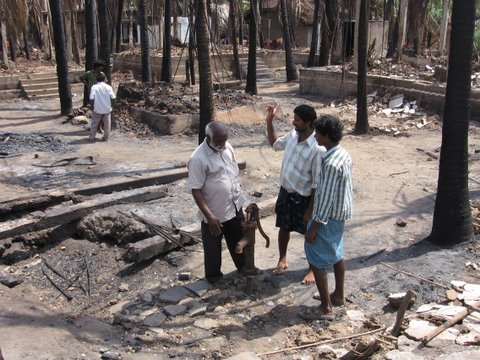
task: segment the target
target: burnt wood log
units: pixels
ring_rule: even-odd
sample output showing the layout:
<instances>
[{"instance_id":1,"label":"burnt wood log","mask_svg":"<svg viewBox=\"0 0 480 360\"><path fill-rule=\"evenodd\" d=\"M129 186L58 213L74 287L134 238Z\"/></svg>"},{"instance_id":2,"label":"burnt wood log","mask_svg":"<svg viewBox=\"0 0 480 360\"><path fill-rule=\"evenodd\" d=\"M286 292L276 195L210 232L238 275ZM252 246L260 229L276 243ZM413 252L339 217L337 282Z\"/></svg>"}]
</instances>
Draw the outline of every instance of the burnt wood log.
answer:
<instances>
[{"instance_id":1,"label":"burnt wood log","mask_svg":"<svg viewBox=\"0 0 480 360\"><path fill-rule=\"evenodd\" d=\"M184 244L189 242L190 240L183 236L176 236L177 242L170 241L162 236L158 235L153 237L149 238L133 243L128 244L127 249L122 258L127 262L140 262L151 258L161 254L180 247L179 244L183 245Z\"/></svg>"},{"instance_id":2,"label":"burnt wood log","mask_svg":"<svg viewBox=\"0 0 480 360\"><path fill-rule=\"evenodd\" d=\"M81 203L68 206L60 206L48 209L44 212L42 217L26 217L19 219L5 222L0 224L0 239L3 239L33 231L45 229L67 223L81 218L96 210L119 204L144 202L165 197L166 193L163 191L163 187L155 186L130 190L99 196Z\"/></svg>"},{"instance_id":3,"label":"burnt wood log","mask_svg":"<svg viewBox=\"0 0 480 360\"><path fill-rule=\"evenodd\" d=\"M72 194L67 193L63 191L54 191L52 192L38 195L23 197L2 202L0 202L0 216L6 215L14 212L18 212L28 210L33 210L42 209L52 205L55 205L63 202L72 199Z\"/></svg>"}]
</instances>

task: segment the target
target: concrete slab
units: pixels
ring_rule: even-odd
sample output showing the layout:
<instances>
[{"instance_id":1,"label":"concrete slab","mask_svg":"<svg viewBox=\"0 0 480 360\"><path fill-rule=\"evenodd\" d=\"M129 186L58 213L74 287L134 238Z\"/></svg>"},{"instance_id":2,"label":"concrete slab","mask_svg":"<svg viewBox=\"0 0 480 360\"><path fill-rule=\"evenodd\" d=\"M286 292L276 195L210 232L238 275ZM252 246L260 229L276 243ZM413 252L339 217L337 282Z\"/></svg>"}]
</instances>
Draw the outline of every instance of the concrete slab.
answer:
<instances>
[{"instance_id":1,"label":"concrete slab","mask_svg":"<svg viewBox=\"0 0 480 360\"><path fill-rule=\"evenodd\" d=\"M159 300L166 303L174 304L178 304L181 300L189 297L190 296L190 292L186 289L183 287L173 287L169 289L164 291L159 294Z\"/></svg>"}]
</instances>

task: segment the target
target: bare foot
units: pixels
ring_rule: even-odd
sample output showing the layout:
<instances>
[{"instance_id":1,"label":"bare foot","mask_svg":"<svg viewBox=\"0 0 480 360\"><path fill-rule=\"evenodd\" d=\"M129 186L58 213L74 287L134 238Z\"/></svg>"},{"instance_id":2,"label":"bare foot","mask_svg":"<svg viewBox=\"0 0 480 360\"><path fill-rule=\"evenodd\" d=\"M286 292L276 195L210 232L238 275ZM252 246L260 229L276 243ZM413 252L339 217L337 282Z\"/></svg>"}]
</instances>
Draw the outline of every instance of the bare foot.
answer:
<instances>
[{"instance_id":1,"label":"bare foot","mask_svg":"<svg viewBox=\"0 0 480 360\"><path fill-rule=\"evenodd\" d=\"M330 301L333 306L344 306L345 304L344 298L336 297L333 292L331 295L330 293ZM313 296L313 298L316 300L321 301L320 295L318 293Z\"/></svg>"},{"instance_id":2,"label":"bare foot","mask_svg":"<svg viewBox=\"0 0 480 360\"><path fill-rule=\"evenodd\" d=\"M275 270L273 270L273 273L278 275L283 273L288 267L288 262L286 261L280 260L282 261L279 261Z\"/></svg>"},{"instance_id":3,"label":"bare foot","mask_svg":"<svg viewBox=\"0 0 480 360\"><path fill-rule=\"evenodd\" d=\"M334 292L330 294L330 300L332 304L332 305L337 306L343 306L345 305L345 301L344 297L340 296L337 295L334 290Z\"/></svg>"},{"instance_id":4,"label":"bare foot","mask_svg":"<svg viewBox=\"0 0 480 360\"><path fill-rule=\"evenodd\" d=\"M309 269L308 273L306 274L304 278L301 282L302 285L310 285L315 284L315 280L314 276L313 271Z\"/></svg>"}]
</instances>

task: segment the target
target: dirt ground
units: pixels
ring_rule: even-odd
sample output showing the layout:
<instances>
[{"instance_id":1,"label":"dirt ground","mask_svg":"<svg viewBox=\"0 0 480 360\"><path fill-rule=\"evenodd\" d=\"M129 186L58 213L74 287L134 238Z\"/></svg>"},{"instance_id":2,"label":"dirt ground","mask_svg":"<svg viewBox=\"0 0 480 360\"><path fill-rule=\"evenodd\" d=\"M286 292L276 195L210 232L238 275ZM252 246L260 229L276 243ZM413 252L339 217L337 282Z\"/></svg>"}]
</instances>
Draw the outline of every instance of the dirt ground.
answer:
<instances>
[{"instance_id":1,"label":"dirt ground","mask_svg":"<svg viewBox=\"0 0 480 360\"><path fill-rule=\"evenodd\" d=\"M345 241L347 305L336 309L336 320L331 323L305 321L296 316L301 309L319 304L312 298L317 288L300 284L306 268L302 236L293 234L289 250L289 269L282 275L272 275L277 259L275 218L271 215L262 220L263 229L272 239L272 246L266 250L263 238L257 235L256 266L263 271L255 279L253 293L245 292L245 279L235 273L228 252L224 252L223 271L227 274L225 285L197 293L195 300L206 306L200 316L172 315L158 325L146 326L142 319L166 309L165 290L201 283L203 272L201 243L134 265L122 261L124 245L109 241L91 241L71 235L72 224L61 227L52 235L54 243L38 247L32 257L10 264L0 264L0 273L18 275L24 281L13 289L0 285L0 347L5 359L160 359L221 359L241 354L243 359L295 359L338 358L359 342L355 339L328 344L329 348L307 347L273 354L269 352L359 333L394 324L397 311L385 300L389 294L414 289L418 299L407 315L424 303L444 301L445 289L380 265L380 261L446 286L454 279L478 284L478 271L466 263L479 263L476 241L445 250L423 241L431 229L438 170L438 152L441 142L441 122L430 114L404 118L397 116L387 117L375 105L369 110L373 136L350 136L355 117L352 101L336 102L298 95L298 84L266 83L260 86L258 100L280 104L280 117L274 125L283 132L289 129L294 107L302 103L313 104L319 114L333 113L341 117L347 130L342 144L352 155L354 166L354 216L347 224ZM141 139L114 130L110 142L87 143L87 126L64 123L55 100L34 101L16 100L0 104L0 130L4 140L13 134L37 134L54 137L47 142L60 144L56 150L39 148L17 149L21 156L0 159L0 201L36 194L43 189L67 190L81 185L101 183L119 177L139 177L187 161L197 142L197 136L188 134ZM274 152L266 143L264 123L253 124L240 117L232 120L230 139L240 160L247 161L246 169L241 172L241 183L249 199L258 203L276 197L282 154ZM165 186L168 197L146 203L114 206L108 212L133 211L161 224L183 226L196 223L196 208L183 179ZM42 259L75 273L85 271L85 264L90 264L90 297L76 285L68 289L73 298L70 302L47 280L42 271ZM472 200L479 200L480 180L480 128L473 122L469 130L470 186ZM440 342L417 351L418 358L435 359L473 351L466 359L480 357L479 346ZM34 166L73 157L82 158L91 155L97 165L48 168ZM382 359L395 347L385 342L373 358ZM354 309L364 314L364 321L353 318ZM179 280L178 273L191 273L189 280ZM402 218L406 226L398 226ZM125 310L117 316L122 305Z\"/></svg>"}]
</instances>

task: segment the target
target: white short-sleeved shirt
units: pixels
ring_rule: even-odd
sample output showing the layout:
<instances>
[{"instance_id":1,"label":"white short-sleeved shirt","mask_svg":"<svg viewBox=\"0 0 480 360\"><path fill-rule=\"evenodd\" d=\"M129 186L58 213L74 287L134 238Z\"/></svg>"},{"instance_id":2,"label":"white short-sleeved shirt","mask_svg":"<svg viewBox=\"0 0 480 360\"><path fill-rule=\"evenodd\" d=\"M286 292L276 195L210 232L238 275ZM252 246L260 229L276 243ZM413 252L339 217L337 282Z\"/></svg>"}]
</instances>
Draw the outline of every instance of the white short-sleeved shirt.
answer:
<instances>
[{"instance_id":1,"label":"white short-sleeved shirt","mask_svg":"<svg viewBox=\"0 0 480 360\"><path fill-rule=\"evenodd\" d=\"M114 93L112 87L104 82L98 82L92 86L90 93L90 100L94 100L94 112L98 114L107 114L112 111L111 100L116 98Z\"/></svg>"},{"instance_id":2,"label":"white short-sleeved shirt","mask_svg":"<svg viewBox=\"0 0 480 360\"><path fill-rule=\"evenodd\" d=\"M228 221L236 216L236 211L239 210L246 200L242 193L240 185L238 181L238 165L233 148L227 141L225 151L218 152L209 147L205 139L192 154L187 166L189 171L187 186L190 190L194 189L201 190L208 206L212 213L222 222ZM199 211L199 218L203 221L208 221L203 214Z\"/></svg>"},{"instance_id":3,"label":"white short-sleeved shirt","mask_svg":"<svg viewBox=\"0 0 480 360\"><path fill-rule=\"evenodd\" d=\"M283 136L278 138L273 145L273 149L276 151L284 150L284 153L281 170L280 179L281 186L290 193L295 192L303 196L311 196L313 189L316 189L321 169L321 156L326 151L325 147L318 145L315 136L315 131L305 140L301 142L298 141L298 134L296 130L293 130Z\"/></svg>"}]
</instances>

